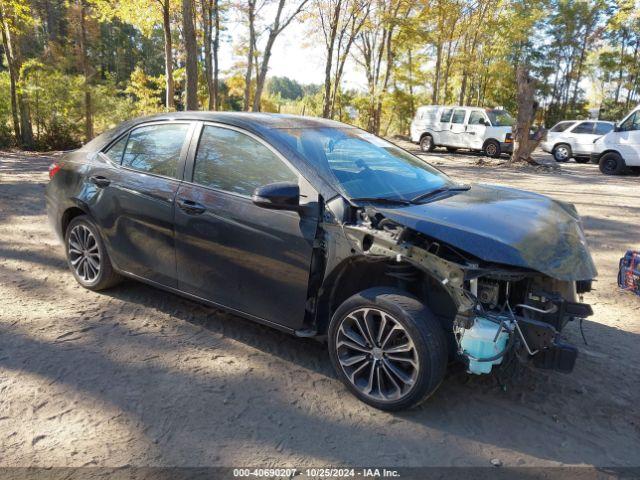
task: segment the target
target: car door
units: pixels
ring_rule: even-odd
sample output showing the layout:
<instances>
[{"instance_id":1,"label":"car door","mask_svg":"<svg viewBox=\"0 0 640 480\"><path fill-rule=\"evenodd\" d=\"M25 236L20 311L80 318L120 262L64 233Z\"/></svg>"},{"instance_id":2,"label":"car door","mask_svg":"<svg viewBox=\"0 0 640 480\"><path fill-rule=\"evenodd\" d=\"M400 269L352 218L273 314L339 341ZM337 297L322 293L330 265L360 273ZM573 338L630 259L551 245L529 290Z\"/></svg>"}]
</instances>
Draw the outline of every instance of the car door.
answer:
<instances>
[{"instance_id":1,"label":"car door","mask_svg":"<svg viewBox=\"0 0 640 480\"><path fill-rule=\"evenodd\" d=\"M449 145L455 147L463 148L466 147L466 142L465 123L467 115L467 110L463 109L455 109L451 118L451 122L449 134L450 136L450 140Z\"/></svg>"},{"instance_id":2,"label":"car door","mask_svg":"<svg viewBox=\"0 0 640 480\"><path fill-rule=\"evenodd\" d=\"M469 118L465 127L465 146L474 150L481 150L484 142L486 130L486 123L488 120L483 112L478 110L474 110L469 113Z\"/></svg>"},{"instance_id":3,"label":"car door","mask_svg":"<svg viewBox=\"0 0 640 480\"><path fill-rule=\"evenodd\" d=\"M453 113L453 109L446 108L440 113L439 120L437 124L437 129L434 133L434 143L439 146L450 146L452 141L451 136L450 127L451 129L451 118Z\"/></svg>"},{"instance_id":4,"label":"car door","mask_svg":"<svg viewBox=\"0 0 640 480\"><path fill-rule=\"evenodd\" d=\"M619 151L628 166L640 166L640 110L637 110L622 121L616 133L618 148Z\"/></svg>"},{"instance_id":5,"label":"car door","mask_svg":"<svg viewBox=\"0 0 640 480\"><path fill-rule=\"evenodd\" d=\"M179 187L175 215L177 268L180 290L264 320L291 328L301 328L304 316L312 252L318 221L317 195L300 175L269 145L247 132L224 125L204 124L198 134L197 148L192 144L186 176L187 181ZM297 182L301 187L301 203L306 205L300 212L265 209L254 204L250 198L256 187L282 181Z\"/></svg>"},{"instance_id":6,"label":"car door","mask_svg":"<svg viewBox=\"0 0 640 480\"><path fill-rule=\"evenodd\" d=\"M588 121L581 122L571 129L567 136L570 141L570 143L574 155L589 155L593 149L593 141L598 137L595 133L596 122Z\"/></svg>"},{"instance_id":7,"label":"car door","mask_svg":"<svg viewBox=\"0 0 640 480\"><path fill-rule=\"evenodd\" d=\"M194 124L190 122L159 122L136 127L119 139L103 153L112 163L113 167L92 171L91 180L101 192L93 197L95 202L91 207L91 213L104 235L113 263L123 271L160 284L172 287L177 287L174 233L173 227L175 198L182 176L189 137Z\"/></svg>"}]
</instances>

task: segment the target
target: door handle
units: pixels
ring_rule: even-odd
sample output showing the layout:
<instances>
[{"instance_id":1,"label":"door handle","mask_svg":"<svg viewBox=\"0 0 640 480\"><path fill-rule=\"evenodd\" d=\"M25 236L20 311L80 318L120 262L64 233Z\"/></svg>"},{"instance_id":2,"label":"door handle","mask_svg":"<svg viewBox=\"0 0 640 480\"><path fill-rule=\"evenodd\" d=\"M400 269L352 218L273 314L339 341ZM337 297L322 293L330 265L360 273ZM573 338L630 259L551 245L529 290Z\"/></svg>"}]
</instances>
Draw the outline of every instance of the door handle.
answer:
<instances>
[{"instance_id":1,"label":"door handle","mask_svg":"<svg viewBox=\"0 0 640 480\"><path fill-rule=\"evenodd\" d=\"M101 188L107 187L111 182L109 179L103 176L93 176L89 177L90 182Z\"/></svg>"},{"instance_id":2,"label":"door handle","mask_svg":"<svg viewBox=\"0 0 640 480\"><path fill-rule=\"evenodd\" d=\"M179 198L177 202L178 206L182 210L186 213L192 215L196 215L204 213L207 210L204 206L194 201L182 198Z\"/></svg>"}]
</instances>

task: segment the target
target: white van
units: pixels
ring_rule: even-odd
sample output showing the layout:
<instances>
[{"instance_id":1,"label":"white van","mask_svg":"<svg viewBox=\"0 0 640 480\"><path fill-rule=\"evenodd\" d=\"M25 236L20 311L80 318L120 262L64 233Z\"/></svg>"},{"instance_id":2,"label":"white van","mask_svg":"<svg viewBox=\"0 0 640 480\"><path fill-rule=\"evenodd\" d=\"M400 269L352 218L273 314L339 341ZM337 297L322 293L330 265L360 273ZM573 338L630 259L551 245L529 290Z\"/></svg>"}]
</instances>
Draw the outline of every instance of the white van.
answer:
<instances>
[{"instance_id":1,"label":"white van","mask_svg":"<svg viewBox=\"0 0 640 480\"><path fill-rule=\"evenodd\" d=\"M502 153L511 153L513 149L512 131L513 119L504 109L486 109L475 107L451 106L422 106L417 109L416 114L411 124L411 137L412 141L419 144L422 151L429 152L439 146L445 147L452 152L460 148L481 151L489 156L498 157Z\"/></svg>"},{"instance_id":2,"label":"white van","mask_svg":"<svg viewBox=\"0 0 640 480\"><path fill-rule=\"evenodd\" d=\"M640 106L638 106L620 122L616 126L614 130L594 141L591 157L592 162L599 164L600 170L603 174L616 175L623 174L631 167L636 168L640 167Z\"/></svg>"}]
</instances>

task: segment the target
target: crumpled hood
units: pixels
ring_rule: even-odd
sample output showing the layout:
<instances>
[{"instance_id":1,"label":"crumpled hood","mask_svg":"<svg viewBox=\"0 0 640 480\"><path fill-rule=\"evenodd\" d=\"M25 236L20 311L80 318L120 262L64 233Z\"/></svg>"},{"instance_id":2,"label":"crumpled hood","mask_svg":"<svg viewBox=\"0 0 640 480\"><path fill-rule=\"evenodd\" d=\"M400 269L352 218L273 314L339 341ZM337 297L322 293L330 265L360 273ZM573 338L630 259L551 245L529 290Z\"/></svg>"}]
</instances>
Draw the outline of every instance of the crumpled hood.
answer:
<instances>
[{"instance_id":1,"label":"crumpled hood","mask_svg":"<svg viewBox=\"0 0 640 480\"><path fill-rule=\"evenodd\" d=\"M598 273L588 249L576 210L571 204L555 201L548 197L530 192L497 186L476 184L470 190L458 192L450 196L427 203L393 208L375 208L384 216L400 224L474 255L482 260L535 270L557 279L569 281L593 279Z\"/></svg>"}]
</instances>

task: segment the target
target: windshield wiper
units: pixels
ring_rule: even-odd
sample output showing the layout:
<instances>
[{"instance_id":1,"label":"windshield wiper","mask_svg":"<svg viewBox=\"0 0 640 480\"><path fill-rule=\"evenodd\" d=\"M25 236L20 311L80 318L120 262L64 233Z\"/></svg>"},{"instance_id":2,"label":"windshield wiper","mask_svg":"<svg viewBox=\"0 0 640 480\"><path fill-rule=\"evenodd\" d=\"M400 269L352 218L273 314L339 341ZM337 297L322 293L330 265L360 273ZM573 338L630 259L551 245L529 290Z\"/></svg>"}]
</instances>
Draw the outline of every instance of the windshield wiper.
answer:
<instances>
[{"instance_id":1,"label":"windshield wiper","mask_svg":"<svg viewBox=\"0 0 640 480\"><path fill-rule=\"evenodd\" d=\"M419 195L411 199L411 203L415 203L438 195L443 193L457 191L467 191L472 187L469 185L457 185L455 186L443 186Z\"/></svg>"},{"instance_id":2,"label":"windshield wiper","mask_svg":"<svg viewBox=\"0 0 640 480\"><path fill-rule=\"evenodd\" d=\"M410 205L412 202L408 200L405 200L397 198L373 197L360 197L356 198L351 198L350 201L355 202L383 203L399 205Z\"/></svg>"}]
</instances>

